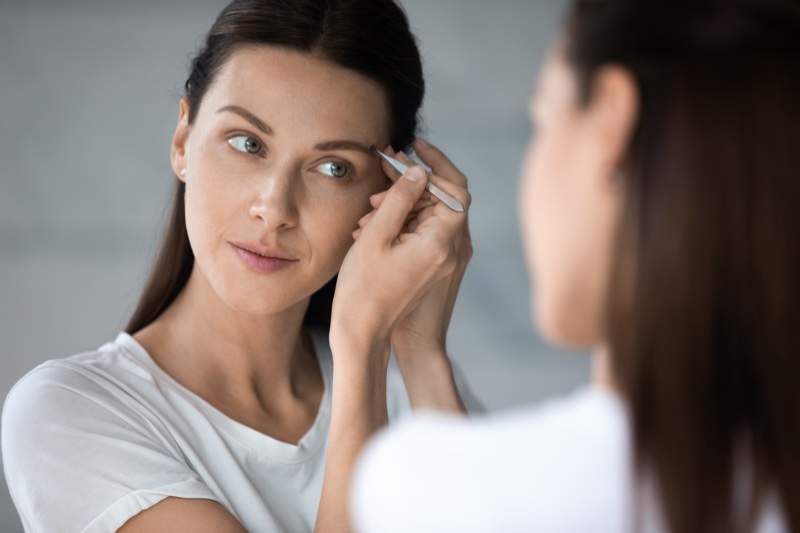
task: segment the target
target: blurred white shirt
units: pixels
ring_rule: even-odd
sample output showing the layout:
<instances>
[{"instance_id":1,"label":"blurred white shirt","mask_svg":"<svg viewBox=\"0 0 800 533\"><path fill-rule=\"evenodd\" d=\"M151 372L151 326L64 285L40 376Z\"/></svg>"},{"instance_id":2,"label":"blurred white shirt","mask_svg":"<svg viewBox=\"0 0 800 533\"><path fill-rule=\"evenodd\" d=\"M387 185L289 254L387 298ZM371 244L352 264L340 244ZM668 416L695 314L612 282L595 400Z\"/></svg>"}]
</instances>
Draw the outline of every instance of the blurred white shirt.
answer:
<instances>
[{"instance_id":1,"label":"blurred white shirt","mask_svg":"<svg viewBox=\"0 0 800 533\"><path fill-rule=\"evenodd\" d=\"M624 404L616 395L598 388L585 387L562 399L500 415L469 419L430 413L416 416L382 433L369 444L357 467L350 501L356 530L361 533L535 532L554 533L625 533L633 530L636 486L631 482L630 429ZM757 532L776 533L788 530L774 502L763 511ZM644 532L663 532L652 506L643 505L641 519ZM644 497L641 504L654 500Z\"/></svg>"}]
</instances>

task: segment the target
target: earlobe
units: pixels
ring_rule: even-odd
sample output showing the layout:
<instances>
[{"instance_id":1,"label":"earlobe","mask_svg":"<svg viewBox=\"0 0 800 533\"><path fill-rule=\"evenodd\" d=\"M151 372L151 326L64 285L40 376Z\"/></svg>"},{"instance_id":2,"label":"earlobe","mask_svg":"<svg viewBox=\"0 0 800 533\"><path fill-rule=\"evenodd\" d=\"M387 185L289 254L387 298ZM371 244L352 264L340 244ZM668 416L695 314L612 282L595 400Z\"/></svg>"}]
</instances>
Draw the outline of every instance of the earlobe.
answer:
<instances>
[{"instance_id":1,"label":"earlobe","mask_svg":"<svg viewBox=\"0 0 800 533\"><path fill-rule=\"evenodd\" d=\"M592 120L600 149L603 163L610 168L618 169L622 167L627 154L630 141L638 122L640 101L638 86L632 72L621 66L614 65L601 68L596 75L591 106Z\"/></svg>"},{"instance_id":2,"label":"earlobe","mask_svg":"<svg viewBox=\"0 0 800 533\"><path fill-rule=\"evenodd\" d=\"M180 101L178 122L173 136L171 148L171 163L174 173L181 181L185 181L187 163L186 158L186 151L190 130L188 121L189 109L188 100L184 96Z\"/></svg>"}]
</instances>

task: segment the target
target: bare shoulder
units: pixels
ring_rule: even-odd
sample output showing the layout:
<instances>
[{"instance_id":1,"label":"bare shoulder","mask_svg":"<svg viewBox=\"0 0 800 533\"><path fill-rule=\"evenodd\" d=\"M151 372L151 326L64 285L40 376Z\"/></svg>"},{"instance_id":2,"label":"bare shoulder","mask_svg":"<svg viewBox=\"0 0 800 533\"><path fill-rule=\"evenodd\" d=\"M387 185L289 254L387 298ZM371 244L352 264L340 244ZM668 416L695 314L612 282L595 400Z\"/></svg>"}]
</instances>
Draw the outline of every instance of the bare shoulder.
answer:
<instances>
[{"instance_id":1,"label":"bare shoulder","mask_svg":"<svg viewBox=\"0 0 800 533\"><path fill-rule=\"evenodd\" d=\"M170 497L131 518L119 529L117 533L136 533L140 532L155 533L165 532L176 533L188 532L197 533L247 533L246 530L236 518L218 502L204 499L191 499Z\"/></svg>"}]
</instances>

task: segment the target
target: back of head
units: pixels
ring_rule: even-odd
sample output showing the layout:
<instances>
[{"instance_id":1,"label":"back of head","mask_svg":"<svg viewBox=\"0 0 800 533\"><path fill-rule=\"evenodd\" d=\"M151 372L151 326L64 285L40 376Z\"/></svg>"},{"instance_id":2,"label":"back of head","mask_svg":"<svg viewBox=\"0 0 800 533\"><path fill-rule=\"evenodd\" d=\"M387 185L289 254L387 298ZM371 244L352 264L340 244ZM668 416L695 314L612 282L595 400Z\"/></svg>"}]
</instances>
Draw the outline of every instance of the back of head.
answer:
<instances>
[{"instance_id":1,"label":"back of head","mask_svg":"<svg viewBox=\"0 0 800 533\"><path fill-rule=\"evenodd\" d=\"M584 101L590 101L594 74L605 64L622 65L635 75L641 98L639 120L624 165L626 203L619 230L609 313L609 341L615 379L630 404L638 472L655 481L663 513L672 532L749 531L766 488L777 490L792 531L800 531L800 391L795 382L800 372L800 351L793 336L800 323L800 230L796 215L800 201L800 5L795 0L579 0L567 27L567 58L577 74ZM733 497L742 482L753 490L741 500ZM755 468L752 483L742 478L742 464Z\"/></svg>"},{"instance_id":2,"label":"back of head","mask_svg":"<svg viewBox=\"0 0 800 533\"><path fill-rule=\"evenodd\" d=\"M184 96L189 104L188 121L193 124L208 89L227 60L238 49L249 46L270 46L309 54L360 74L380 86L386 95L390 119L389 129L392 147L397 151L407 149L415 136L425 89L420 55L403 9L393 0L233 0L221 12L211 28L202 47L192 62ZM176 179L173 203L162 243L137 307L125 330L132 334L156 320L172 303L186 284L194 264L194 258L186 231L184 205L184 183ZM312 326L329 327L335 278L312 296L305 322Z\"/></svg>"}]
</instances>

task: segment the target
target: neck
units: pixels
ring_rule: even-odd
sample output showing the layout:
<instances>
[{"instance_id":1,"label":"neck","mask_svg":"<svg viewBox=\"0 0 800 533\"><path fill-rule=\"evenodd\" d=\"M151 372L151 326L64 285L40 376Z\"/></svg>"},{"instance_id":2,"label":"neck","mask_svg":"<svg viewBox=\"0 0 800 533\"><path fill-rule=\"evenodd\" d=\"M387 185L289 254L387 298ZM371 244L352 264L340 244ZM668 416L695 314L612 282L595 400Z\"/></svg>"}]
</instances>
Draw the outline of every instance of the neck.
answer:
<instances>
[{"instance_id":1,"label":"neck","mask_svg":"<svg viewBox=\"0 0 800 533\"><path fill-rule=\"evenodd\" d=\"M279 403L281 398L302 396L309 374L314 374L315 363L311 347L301 334L303 318L308 304L308 299L273 314L257 315L245 314L232 308L222 301L204 277L195 268L185 288L171 306L152 324L134 335L162 368L184 385L206 399L233 404L257 404L268 410L270 404Z\"/></svg>"},{"instance_id":2,"label":"neck","mask_svg":"<svg viewBox=\"0 0 800 533\"><path fill-rule=\"evenodd\" d=\"M592 355L592 370L591 381L593 385L618 394L618 391L613 374L609 351L606 345L597 348Z\"/></svg>"}]
</instances>

